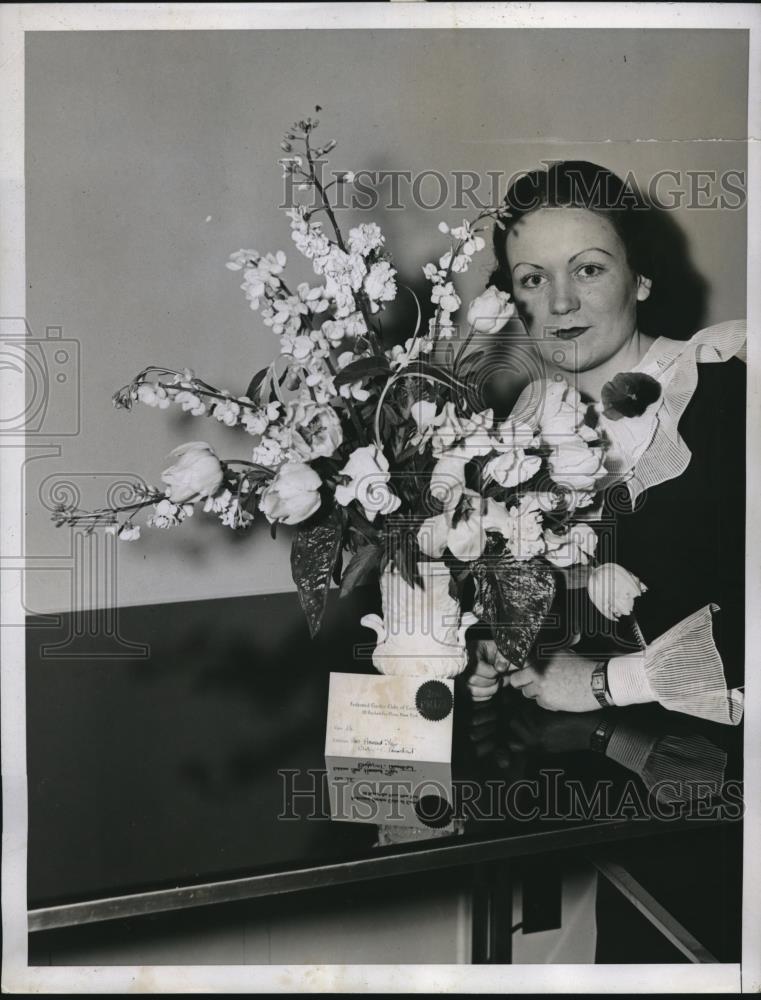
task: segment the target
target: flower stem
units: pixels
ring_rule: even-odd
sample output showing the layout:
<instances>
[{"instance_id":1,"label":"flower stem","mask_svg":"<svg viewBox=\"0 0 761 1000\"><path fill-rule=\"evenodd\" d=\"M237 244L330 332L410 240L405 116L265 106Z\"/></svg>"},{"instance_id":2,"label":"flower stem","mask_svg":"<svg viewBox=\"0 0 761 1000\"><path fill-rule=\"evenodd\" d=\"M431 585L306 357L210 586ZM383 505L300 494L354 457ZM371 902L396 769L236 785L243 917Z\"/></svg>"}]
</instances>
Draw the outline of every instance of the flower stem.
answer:
<instances>
[{"instance_id":1,"label":"flower stem","mask_svg":"<svg viewBox=\"0 0 761 1000\"><path fill-rule=\"evenodd\" d=\"M356 431L360 442L363 446L367 444L367 437L363 426L356 411L352 397L344 397L344 399L349 416ZM328 355L325 359L327 366L333 375L339 374L331 358Z\"/></svg>"},{"instance_id":2,"label":"flower stem","mask_svg":"<svg viewBox=\"0 0 761 1000\"><path fill-rule=\"evenodd\" d=\"M643 634L634 614L632 613L630 616L631 623L634 636L639 645L641 650L647 650L647 644L644 638Z\"/></svg>"},{"instance_id":3,"label":"flower stem","mask_svg":"<svg viewBox=\"0 0 761 1000\"><path fill-rule=\"evenodd\" d=\"M328 199L325 194L325 190L317 176L314 167L314 162L308 133L305 138L305 149L311 177L322 202L322 207L326 213L334 231L339 248L345 253L347 252L345 243L336 218ZM375 354L379 356L383 353L370 320L370 313L363 293L359 290L355 295L356 302L363 317L368 333L368 338Z\"/></svg>"}]
</instances>

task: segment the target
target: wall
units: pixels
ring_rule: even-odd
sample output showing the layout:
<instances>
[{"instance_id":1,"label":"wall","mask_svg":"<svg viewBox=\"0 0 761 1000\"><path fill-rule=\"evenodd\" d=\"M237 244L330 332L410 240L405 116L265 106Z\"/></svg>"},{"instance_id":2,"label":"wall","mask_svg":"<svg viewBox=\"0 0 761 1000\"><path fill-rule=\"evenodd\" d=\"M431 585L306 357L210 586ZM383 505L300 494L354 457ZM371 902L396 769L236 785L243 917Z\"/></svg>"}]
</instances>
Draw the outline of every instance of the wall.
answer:
<instances>
[{"instance_id":1,"label":"wall","mask_svg":"<svg viewBox=\"0 0 761 1000\"><path fill-rule=\"evenodd\" d=\"M281 192L278 138L290 122L322 104L323 135L339 139L333 167L514 173L551 158L589 158L646 182L656 171L745 168L747 33L727 31L420 31L36 33L27 47L27 316L37 338L53 325L78 342L81 409L78 434L57 437L75 425L71 379L54 399L57 424L33 440L61 447L31 451L27 485L26 552L38 560L27 576L27 607L35 612L103 602L104 581L83 588L68 529L54 530L39 500L46 477L64 474L78 483L84 507L97 506L112 483L137 475L156 484L172 448L183 440L206 439L229 454L245 455L238 436L224 427L142 408L129 414L111 409L110 394L149 362L193 368L210 382L243 393L249 376L272 357L277 343L251 312L224 260L238 247L290 248L286 219L276 206ZM149 533L142 543L119 546L115 601L132 604L292 589L286 535L271 543L263 524L241 541L213 522L196 518L178 531ZM745 212L686 210L677 213L698 268L710 282L709 322L745 315ZM446 207L429 212L409 207L377 214L404 280L418 282L421 264L445 249L435 227L442 217L457 223L464 213ZM490 264L487 255L460 285L465 299L480 290ZM363 220L357 212L346 216L347 225Z\"/></svg>"}]
</instances>

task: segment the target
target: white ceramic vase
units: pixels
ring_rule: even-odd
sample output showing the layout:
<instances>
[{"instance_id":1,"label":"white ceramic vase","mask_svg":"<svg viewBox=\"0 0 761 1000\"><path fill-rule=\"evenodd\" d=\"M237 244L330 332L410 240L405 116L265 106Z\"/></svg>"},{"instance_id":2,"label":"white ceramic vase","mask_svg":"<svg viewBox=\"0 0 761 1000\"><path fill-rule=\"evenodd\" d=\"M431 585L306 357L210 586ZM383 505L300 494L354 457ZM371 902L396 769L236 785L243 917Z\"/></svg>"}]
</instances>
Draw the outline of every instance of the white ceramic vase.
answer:
<instances>
[{"instance_id":1,"label":"white ceramic vase","mask_svg":"<svg viewBox=\"0 0 761 1000\"><path fill-rule=\"evenodd\" d=\"M454 678L467 667L465 636L466 629L479 620L470 612L462 613L459 601L449 593L450 570L442 561L422 561L417 564L424 585L409 586L398 571L386 568L380 578L383 618L373 613L362 617L361 624L375 631L379 639L372 658L375 668L383 674L445 678Z\"/></svg>"}]
</instances>

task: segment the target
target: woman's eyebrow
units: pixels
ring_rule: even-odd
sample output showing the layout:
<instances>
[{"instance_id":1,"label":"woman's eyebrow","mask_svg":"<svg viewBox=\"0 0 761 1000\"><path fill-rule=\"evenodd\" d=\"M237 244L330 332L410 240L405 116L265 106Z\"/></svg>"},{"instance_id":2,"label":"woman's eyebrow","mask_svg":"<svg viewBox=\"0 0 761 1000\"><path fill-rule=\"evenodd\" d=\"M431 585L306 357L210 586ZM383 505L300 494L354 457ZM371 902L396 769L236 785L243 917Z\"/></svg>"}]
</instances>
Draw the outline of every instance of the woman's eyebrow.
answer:
<instances>
[{"instance_id":1,"label":"woman's eyebrow","mask_svg":"<svg viewBox=\"0 0 761 1000\"><path fill-rule=\"evenodd\" d=\"M568 262L570 263L583 253L593 251L597 251L614 258L614 254L600 247L590 247L579 251L571 257L570 257ZM540 265L528 262L520 261L513 266L512 271L513 273L519 266L526 266L540 270L545 269Z\"/></svg>"},{"instance_id":2,"label":"woman's eyebrow","mask_svg":"<svg viewBox=\"0 0 761 1000\"><path fill-rule=\"evenodd\" d=\"M539 270L543 270L542 266L537 264L533 264L529 262L518 262L513 266L512 271L514 272L518 267L523 266L527 266Z\"/></svg>"},{"instance_id":3,"label":"woman's eyebrow","mask_svg":"<svg viewBox=\"0 0 761 1000\"><path fill-rule=\"evenodd\" d=\"M613 257L614 255L608 251L602 248L598 247L591 247L584 250L580 251L569 258L569 263L576 259L577 257L586 252L593 251L597 251L607 255L608 256Z\"/></svg>"}]
</instances>

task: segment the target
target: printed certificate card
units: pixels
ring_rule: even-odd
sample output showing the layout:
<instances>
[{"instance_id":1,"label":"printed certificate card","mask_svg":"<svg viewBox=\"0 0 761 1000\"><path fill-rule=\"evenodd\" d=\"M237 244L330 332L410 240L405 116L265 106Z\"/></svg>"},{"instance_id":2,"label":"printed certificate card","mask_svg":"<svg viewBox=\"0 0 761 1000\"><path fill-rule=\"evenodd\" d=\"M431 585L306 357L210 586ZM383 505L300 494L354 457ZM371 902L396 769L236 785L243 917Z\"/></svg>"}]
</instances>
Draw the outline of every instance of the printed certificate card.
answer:
<instances>
[{"instance_id":1,"label":"printed certificate card","mask_svg":"<svg viewBox=\"0 0 761 1000\"><path fill-rule=\"evenodd\" d=\"M416 677L331 673L325 751L326 756L351 757L449 762L451 758L454 681Z\"/></svg>"}]
</instances>

